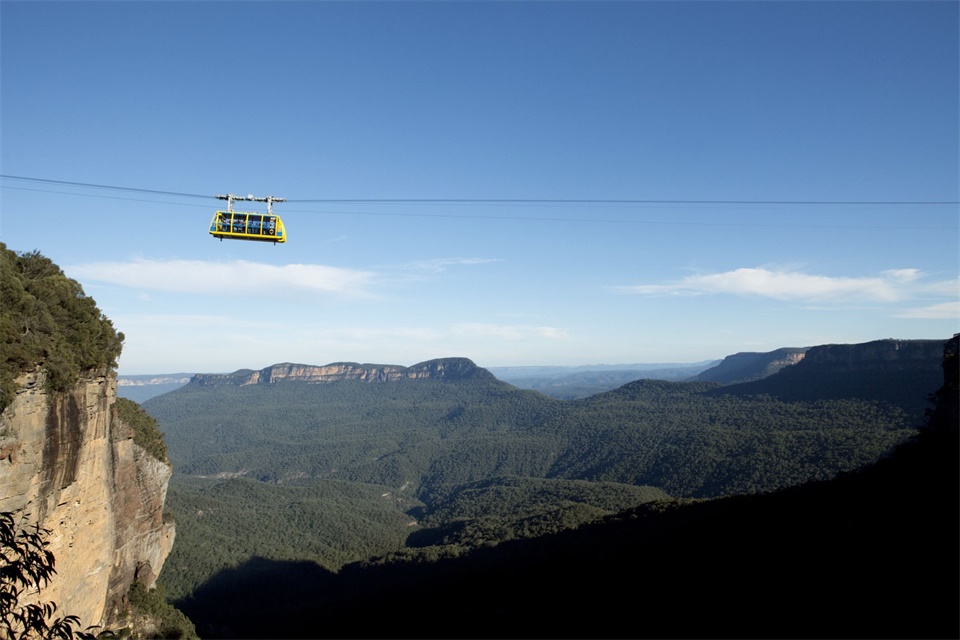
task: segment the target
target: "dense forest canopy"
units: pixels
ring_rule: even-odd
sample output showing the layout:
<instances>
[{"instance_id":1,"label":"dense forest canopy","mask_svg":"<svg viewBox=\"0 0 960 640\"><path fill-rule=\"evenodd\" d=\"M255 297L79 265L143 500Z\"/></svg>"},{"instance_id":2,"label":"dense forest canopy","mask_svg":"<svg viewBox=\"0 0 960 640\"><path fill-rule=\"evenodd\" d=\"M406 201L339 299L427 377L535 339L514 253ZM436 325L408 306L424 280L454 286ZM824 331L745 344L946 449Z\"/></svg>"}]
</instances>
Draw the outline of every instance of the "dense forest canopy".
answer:
<instances>
[{"instance_id":1,"label":"dense forest canopy","mask_svg":"<svg viewBox=\"0 0 960 640\"><path fill-rule=\"evenodd\" d=\"M426 562L458 557L477 548L573 529L639 505L676 498L699 500L726 495L770 491L812 480L824 480L869 464L915 433L915 419L896 402L861 396L862 388L850 386L852 397L797 401L766 395L717 393L728 388L714 382L636 381L610 392L575 401L562 401L485 376L460 381L406 380L391 382L340 381L320 384L292 381L241 386L191 383L144 403L144 409L163 426L175 470L167 505L178 523L178 541L159 580L173 597L186 597L223 569L238 566L251 557L281 561L307 560L331 572L372 556Z\"/></svg>"},{"instance_id":2,"label":"dense forest canopy","mask_svg":"<svg viewBox=\"0 0 960 640\"><path fill-rule=\"evenodd\" d=\"M503 476L442 488L422 498L433 506L425 516L418 506L408 511L423 519L407 538L405 549L333 570L325 563L271 559L235 529L228 541L242 540L249 558L225 565L180 602L207 637L316 637L318 619L325 635L340 637L768 637L957 638L958 567L957 396L957 338L953 339L944 364L945 384L934 396L936 405L923 429L873 464L826 481L807 483L773 492L705 500L667 500L655 490L605 483ZM313 524L292 518L295 527L270 525L303 514L305 500L275 502L278 490L351 505L314 487L292 487L242 479L221 480L180 477L191 484L192 509L215 521L241 523L246 512L261 521L271 544L280 536L301 535ZM614 397L628 396L654 407L679 389L646 382L593 400L615 406ZM210 553L227 545L212 535L196 562L217 565ZM227 506L227 500L263 494L244 511ZM395 494L388 489L381 496L387 509ZM344 493L356 482L323 490ZM229 530L223 525L208 530L212 534ZM617 511L603 517L604 507Z\"/></svg>"},{"instance_id":3,"label":"dense forest canopy","mask_svg":"<svg viewBox=\"0 0 960 640\"><path fill-rule=\"evenodd\" d=\"M898 405L857 398L788 402L768 396L715 395L718 383L638 381L611 392L576 401L561 401L495 380L470 380L454 384L425 380L373 383L346 380L322 385L293 382L239 387L190 385L147 401L143 407L161 423L177 473L207 476L239 475L271 483L302 484L328 477L404 489L406 495L422 499L448 486L474 482L501 475L614 482L658 487L673 496L703 498L735 493L767 491L813 479L822 479L866 465L913 433L914 422Z\"/></svg>"},{"instance_id":4,"label":"dense forest canopy","mask_svg":"<svg viewBox=\"0 0 960 640\"><path fill-rule=\"evenodd\" d=\"M48 389L55 391L65 390L73 385L83 371L117 366L124 337L101 312L92 298L86 296L78 282L65 276L61 269L37 251L16 253L0 243L0 374L0 411L7 406L15 393L14 380L20 374L40 366L46 375Z\"/></svg>"}]
</instances>

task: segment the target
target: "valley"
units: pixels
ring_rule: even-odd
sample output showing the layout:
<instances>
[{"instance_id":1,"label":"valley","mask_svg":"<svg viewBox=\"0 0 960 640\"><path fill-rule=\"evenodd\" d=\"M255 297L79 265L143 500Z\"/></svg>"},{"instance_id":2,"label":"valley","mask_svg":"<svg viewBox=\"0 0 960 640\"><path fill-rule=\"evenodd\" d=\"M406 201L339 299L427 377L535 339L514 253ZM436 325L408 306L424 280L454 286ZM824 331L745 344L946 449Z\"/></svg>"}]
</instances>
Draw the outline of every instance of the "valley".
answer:
<instances>
[{"instance_id":1,"label":"valley","mask_svg":"<svg viewBox=\"0 0 960 640\"><path fill-rule=\"evenodd\" d=\"M313 575L302 588L303 606L332 597L321 587L365 591L348 576L416 566L423 570L450 562L470 563L477 553L514 544L538 544L635 513L645 520L673 510L743 496L771 495L805 483L826 482L870 466L915 435L924 422L929 394L942 380L940 341L880 341L854 348L831 375L827 348L812 348L805 358L760 379L738 384L641 379L579 400L562 400L507 384L465 358L449 359L393 369L388 379L365 373L362 365L339 366L351 375L316 383L283 377L270 370L198 377L175 391L145 401L144 409L159 421L176 473L171 481L167 509L178 524L178 541L158 581L170 598L196 622L203 637L226 637L213 630L226 588L230 599L252 598L267 580L275 589L295 575ZM232 626L228 635L247 633Z\"/></svg>"},{"instance_id":2,"label":"valley","mask_svg":"<svg viewBox=\"0 0 960 640\"><path fill-rule=\"evenodd\" d=\"M4 255L14 285L6 289L11 326L33 326L29 340L16 341L3 371L2 447L8 509L43 504L38 519L52 536L59 576L49 595L67 610L136 637L229 638L397 637L956 637L958 595L958 335L949 340L886 340L737 354L684 379L620 379L637 373L607 368L574 383L624 384L571 399L509 384L467 358L441 358L408 366L341 362L318 365L287 363L229 373L149 377L143 386L177 385L139 404L119 394L114 365L124 337L53 263L39 254Z\"/></svg>"}]
</instances>

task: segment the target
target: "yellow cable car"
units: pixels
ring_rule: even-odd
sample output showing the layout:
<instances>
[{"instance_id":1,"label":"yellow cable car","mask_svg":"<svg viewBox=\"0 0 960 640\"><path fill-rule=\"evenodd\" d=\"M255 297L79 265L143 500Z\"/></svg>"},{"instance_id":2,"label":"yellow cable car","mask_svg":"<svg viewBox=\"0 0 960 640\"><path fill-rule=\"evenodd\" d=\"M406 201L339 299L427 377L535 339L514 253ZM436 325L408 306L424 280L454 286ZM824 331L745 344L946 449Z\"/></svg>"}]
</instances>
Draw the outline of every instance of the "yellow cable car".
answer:
<instances>
[{"instance_id":1,"label":"yellow cable car","mask_svg":"<svg viewBox=\"0 0 960 640\"><path fill-rule=\"evenodd\" d=\"M280 217L272 213L272 202L283 202L285 199L271 196L260 198L237 196L231 194L224 196L217 195L217 199L224 199L228 201L228 207L226 211L217 211L210 223L209 233L220 240L227 239L247 240L280 243L286 243L286 233L284 225ZM248 212L235 212L232 205L234 200L250 200L268 202L268 214Z\"/></svg>"}]
</instances>

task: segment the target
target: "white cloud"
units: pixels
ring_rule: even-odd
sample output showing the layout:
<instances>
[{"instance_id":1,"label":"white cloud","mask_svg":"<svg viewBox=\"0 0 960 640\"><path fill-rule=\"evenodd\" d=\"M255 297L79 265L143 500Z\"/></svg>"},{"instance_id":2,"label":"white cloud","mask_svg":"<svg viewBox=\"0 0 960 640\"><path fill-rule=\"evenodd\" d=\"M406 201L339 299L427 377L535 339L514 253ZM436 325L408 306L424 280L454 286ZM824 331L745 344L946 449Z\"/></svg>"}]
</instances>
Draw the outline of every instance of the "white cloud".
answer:
<instances>
[{"instance_id":1,"label":"white cloud","mask_svg":"<svg viewBox=\"0 0 960 640\"><path fill-rule=\"evenodd\" d=\"M931 295L936 295L955 298L960 296L960 278L955 280L939 281L941 282L932 283L925 287L925 292Z\"/></svg>"},{"instance_id":2,"label":"white cloud","mask_svg":"<svg viewBox=\"0 0 960 640\"><path fill-rule=\"evenodd\" d=\"M774 270L762 268L741 268L732 271L710 274L690 275L674 283L641 285L617 287L619 291L647 295L670 295L685 296L720 294L744 296L757 296L789 301L818 302L842 301L897 302L922 292L929 293L935 288L942 288L942 283L924 286L918 282L925 276L917 269L898 269L885 271L875 277L836 277L811 274L798 271Z\"/></svg>"},{"instance_id":3,"label":"white cloud","mask_svg":"<svg viewBox=\"0 0 960 640\"><path fill-rule=\"evenodd\" d=\"M438 273L444 271L450 266L483 264L502 261L500 259L480 258L436 258L413 262L405 265L405 268L417 271L431 273Z\"/></svg>"},{"instance_id":4,"label":"white cloud","mask_svg":"<svg viewBox=\"0 0 960 640\"><path fill-rule=\"evenodd\" d=\"M234 295L259 295L279 293L325 293L355 295L365 295L374 278L373 272L345 269L321 265L301 264L275 265L238 260L230 262L212 262L192 260L174 260L168 261L139 259L129 262L106 262L66 267L65 271L69 276L83 282L106 283L138 289L180 293Z\"/></svg>"},{"instance_id":5,"label":"white cloud","mask_svg":"<svg viewBox=\"0 0 960 640\"><path fill-rule=\"evenodd\" d=\"M905 282L913 281L918 279L924 275L922 272L917 269L908 268L910 269L892 269L881 272L893 280Z\"/></svg>"},{"instance_id":6,"label":"white cloud","mask_svg":"<svg viewBox=\"0 0 960 640\"><path fill-rule=\"evenodd\" d=\"M960 321L960 301L955 301L907 310L896 317L906 318L925 319L951 319Z\"/></svg>"}]
</instances>

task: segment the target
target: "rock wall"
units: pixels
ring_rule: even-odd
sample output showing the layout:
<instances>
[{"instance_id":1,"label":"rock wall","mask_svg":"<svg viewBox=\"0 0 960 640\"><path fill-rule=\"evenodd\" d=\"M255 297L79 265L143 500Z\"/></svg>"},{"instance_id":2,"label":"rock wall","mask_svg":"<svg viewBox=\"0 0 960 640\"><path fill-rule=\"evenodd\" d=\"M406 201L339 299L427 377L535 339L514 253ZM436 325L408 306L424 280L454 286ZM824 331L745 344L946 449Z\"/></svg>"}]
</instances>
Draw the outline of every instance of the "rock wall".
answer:
<instances>
[{"instance_id":1,"label":"rock wall","mask_svg":"<svg viewBox=\"0 0 960 640\"><path fill-rule=\"evenodd\" d=\"M771 352L743 352L728 356L716 366L702 372L692 379L701 381L719 382L723 384L731 384L740 383L763 379L776 373L786 367L797 364L804 359L807 348L782 348Z\"/></svg>"},{"instance_id":2,"label":"rock wall","mask_svg":"<svg viewBox=\"0 0 960 640\"><path fill-rule=\"evenodd\" d=\"M229 374L197 374L191 382L198 385L239 385L268 384L284 381L294 381L312 383L325 383L346 380L356 380L372 382L386 382L411 379L430 379L459 380L482 377L493 379L493 375L466 358L446 358L428 361L411 366L347 363L333 363L321 366L289 363L276 364L258 371L242 370Z\"/></svg>"},{"instance_id":3,"label":"rock wall","mask_svg":"<svg viewBox=\"0 0 960 640\"><path fill-rule=\"evenodd\" d=\"M103 372L82 378L71 392L53 395L44 392L44 374L37 372L19 377L16 398L0 415L0 511L22 511L28 523L50 530L49 548L56 558L56 576L37 599L57 603L60 612L78 616L83 627L110 624L135 578L151 588L174 542L175 524L163 521L163 507L172 467L153 458L133 442L133 430L119 420L112 406L116 398L116 374Z\"/></svg>"},{"instance_id":4,"label":"rock wall","mask_svg":"<svg viewBox=\"0 0 960 640\"><path fill-rule=\"evenodd\" d=\"M803 365L806 369L828 368L832 371L897 371L910 370L920 366L930 371L940 372L945 340L904 340L886 339L857 344L837 344L812 347L808 350Z\"/></svg>"},{"instance_id":5,"label":"rock wall","mask_svg":"<svg viewBox=\"0 0 960 640\"><path fill-rule=\"evenodd\" d=\"M888 339L856 344L840 344L816 346L808 348L802 360L760 380L734 385L717 392L744 395L769 395L788 402L846 398L854 398L897 406L906 412L908 424L916 428L926 421L930 395L936 392L942 381L941 365L945 340L898 340Z\"/></svg>"}]
</instances>

